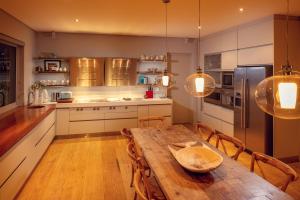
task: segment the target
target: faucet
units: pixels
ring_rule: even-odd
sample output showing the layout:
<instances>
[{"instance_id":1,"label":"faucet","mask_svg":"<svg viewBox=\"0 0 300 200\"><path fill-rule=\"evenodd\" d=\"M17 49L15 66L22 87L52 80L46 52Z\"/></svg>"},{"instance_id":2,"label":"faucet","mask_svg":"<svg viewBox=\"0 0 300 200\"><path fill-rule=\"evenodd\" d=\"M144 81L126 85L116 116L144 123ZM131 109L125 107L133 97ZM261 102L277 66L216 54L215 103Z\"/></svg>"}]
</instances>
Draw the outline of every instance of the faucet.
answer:
<instances>
[{"instance_id":1,"label":"faucet","mask_svg":"<svg viewBox=\"0 0 300 200\"><path fill-rule=\"evenodd\" d=\"M1 107L5 105L5 97L4 92L1 91L0 94L2 97L2 102L0 106Z\"/></svg>"},{"instance_id":2,"label":"faucet","mask_svg":"<svg viewBox=\"0 0 300 200\"><path fill-rule=\"evenodd\" d=\"M31 89L28 94L27 104L28 106L32 105L35 97L35 94L34 93ZM32 102L30 102L30 97L32 94Z\"/></svg>"}]
</instances>

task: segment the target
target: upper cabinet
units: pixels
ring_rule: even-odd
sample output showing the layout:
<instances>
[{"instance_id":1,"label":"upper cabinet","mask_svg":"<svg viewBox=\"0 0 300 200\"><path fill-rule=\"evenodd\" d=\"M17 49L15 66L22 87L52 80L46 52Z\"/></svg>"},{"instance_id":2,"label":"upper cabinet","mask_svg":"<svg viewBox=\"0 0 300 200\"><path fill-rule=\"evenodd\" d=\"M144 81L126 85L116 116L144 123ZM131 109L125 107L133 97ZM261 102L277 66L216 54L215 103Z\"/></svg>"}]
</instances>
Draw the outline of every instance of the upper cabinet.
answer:
<instances>
[{"instance_id":1,"label":"upper cabinet","mask_svg":"<svg viewBox=\"0 0 300 200\"><path fill-rule=\"evenodd\" d=\"M274 22L273 18L265 18L265 19L241 26L238 31L238 49L245 48L253 47L257 46L273 44L274 42Z\"/></svg>"},{"instance_id":2,"label":"upper cabinet","mask_svg":"<svg viewBox=\"0 0 300 200\"><path fill-rule=\"evenodd\" d=\"M236 30L229 30L231 31L226 31L224 32L215 34L204 38L201 42L201 53L205 54L220 53L220 52L232 50L237 49L237 34Z\"/></svg>"},{"instance_id":3,"label":"upper cabinet","mask_svg":"<svg viewBox=\"0 0 300 200\"><path fill-rule=\"evenodd\" d=\"M233 50L231 51L227 51L222 53L221 56L221 69L224 70L233 70L237 65L237 50Z\"/></svg>"},{"instance_id":4,"label":"upper cabinet","mask_svg":"<svg viewBox=\"0 0 300 200\"><path fill-rule=\"evenodd\" d=\"M248 65L267 64L273 64L274 60L274 49L273 45L265 45L267 46L262 46L258 47L250 48L239 50L238 55L238 65Z\"/></svg>"}]
</instances>

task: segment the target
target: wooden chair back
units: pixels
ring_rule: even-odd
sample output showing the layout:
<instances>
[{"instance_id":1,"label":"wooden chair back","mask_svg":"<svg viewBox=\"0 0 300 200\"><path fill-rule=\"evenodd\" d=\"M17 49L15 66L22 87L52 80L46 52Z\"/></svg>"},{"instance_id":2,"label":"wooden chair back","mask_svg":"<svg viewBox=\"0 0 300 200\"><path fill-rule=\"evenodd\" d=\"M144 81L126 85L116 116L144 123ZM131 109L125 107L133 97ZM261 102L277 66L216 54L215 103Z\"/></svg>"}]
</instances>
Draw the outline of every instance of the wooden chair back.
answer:
<instances>
[{"instance_id":1,"label":"wooden chair back","mask_svg":"<svg viewBox=\"0 0 300 200\"><path fill-rule=\"evenodd\" d=\"M132 162L132 164L136 165L137 161L137 156L134 142L132 141L131 143L130 141L127 145L127 153L130 158Z\"/></svg>"},{"instance_id":2,"label":"wooden chair back","mask_svg":"<svg viewBox=\"0 0 300 200\"><path fill-rule=\"evenodd\" d=\"M158 124L155 126L158 128L162 128L165 124L165 118L163 117L151 116L153 117L140 118L139 121L139 127L141 128L145 128L149 126L145 124L147 123L145 122L149 122L148 123L152 121L158 121Z\"/></svg>"},{"instance_id":3,"label":"wooden chair back","mask_svg":"<svg viewBox=\"0 0 300 200\"><path fill-rule=\"evenodd\" d=\"M122 136L125 136L123 137L127 138L128 142L130 142L134 139L133 138L131 131L125 128L123 128L120 132Z\"/></svg>"},{"instance_id":4,"label":"wooden chair back","mask_svg":"<svg viewBox=\"0 0 300 200\"><path fill-rule=\"evenodd\" d=\"M227 135L221 132L216 130L215 133L217 137L216 148L219 148L219 144L220 142L225 154L228 155L228 152L225 145L224 144L224 140L231 143L238 148L235 154L231 156L229 156L235 160L237 160L239 156L245 149L245 144L241 141L238 139Z\"/></svg>"},{"instance_id":5,"label":"wooden chair back","mask_svg":"<svg viewBox=\"0 0 300 200\"><path fill-rule=\"evenodd\" d=\"M251 161L250 170L252 172L254 172L255 163L257 163L257 165L264 179L266 179L265 173L259 163L259 161L260 161L273 167L278 169L282 172L287 176L287 179L283 181L283 184L278 187L283 191L287 191L286 190L289 184L290 183L294 181L298 178L298 175L296 171L288 165L277 159L273 157L266 155L262 153L257 152L253 152Z\"/></svg>"},{"instance_id":6,"label":"wooden chair back","mask_svg":"<svg viewBox=\"0 0 300 200\"><path fill-rule=\"evenodd\" d=\"M133 183L135 191L139 198L139 199L144 200L148 200L147 195L147 193L145 188L145 184L143 178L141 169L137 169L135 172L134 177L134 183Z\"/></svg>"},{"instance_id":7,"label":"wooden chair back","mask_svg":"<svg viewBox=\"0 0 300 200\"><path fill-rule=\"evenodd\" d=\"M205 134L208 134L208 139L207 137L206 141L209 142L211 138L215 135L215 130L214 130L208 126L199 121L196 123L195 124L195 131L201 135L202 138L205 132Z\"/></svg>"}]
</instances>

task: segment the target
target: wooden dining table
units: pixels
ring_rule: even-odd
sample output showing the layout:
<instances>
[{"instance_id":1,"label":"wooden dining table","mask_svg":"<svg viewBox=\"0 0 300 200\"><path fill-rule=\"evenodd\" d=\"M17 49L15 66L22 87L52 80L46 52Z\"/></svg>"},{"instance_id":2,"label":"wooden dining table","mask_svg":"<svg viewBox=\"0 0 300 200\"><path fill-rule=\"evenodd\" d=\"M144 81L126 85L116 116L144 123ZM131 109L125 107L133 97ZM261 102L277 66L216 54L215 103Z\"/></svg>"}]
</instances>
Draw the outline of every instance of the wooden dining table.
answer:
<instances>
[{"instance_id":1,"label":"wooden dining table","mask_svg":"<svg viewBox=\"0 0 300 200\"><path fill-rule=\"evenodd\" d=\"M228 157L217 149L202 139L197 135L182 125L174 125L169 127L160 129L156 128L133 128L131 129L136 145L142 152L161 189L168 200L204 200L208 199L213 200L246 200L253 199L257 200L272 199L294 199L287 194L283 192L262 178L251 172L245 167L236 161ZM175 159L168 149L169 144L181 142L188 142L191 141L197 141L199 145L205 144L223 157L223 163L216 169L207 173L195 173L185 170Z\"/></svg>"}]
</instances>

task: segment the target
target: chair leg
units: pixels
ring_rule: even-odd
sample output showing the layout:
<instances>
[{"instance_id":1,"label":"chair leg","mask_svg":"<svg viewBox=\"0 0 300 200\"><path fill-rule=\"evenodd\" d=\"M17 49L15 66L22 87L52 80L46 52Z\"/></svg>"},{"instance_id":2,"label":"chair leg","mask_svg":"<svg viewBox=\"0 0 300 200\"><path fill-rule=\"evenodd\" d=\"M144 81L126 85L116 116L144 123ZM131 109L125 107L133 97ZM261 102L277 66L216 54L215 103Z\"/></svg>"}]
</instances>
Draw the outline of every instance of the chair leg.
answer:
<instances>
[{"instance_id":1,"label":"chair leg","mask_svg":"<svg viewBox=\"0 0 300 200\"><path fill-rule=\"evenodd\" d=\"M133 187L134 171L134 168L132 164L131 165L131 178L130 187Z\"/></svg>"},{"instance_id":2,"label":"chair leg","mask_svg":"<svg viewBox=\"0 0 300 200\"><path fill-rule=\"evenodd\" d=\"M134 195L134 200L138 199L137 198L137 194L135 190Z\"/></svg>"}]
</instances>

